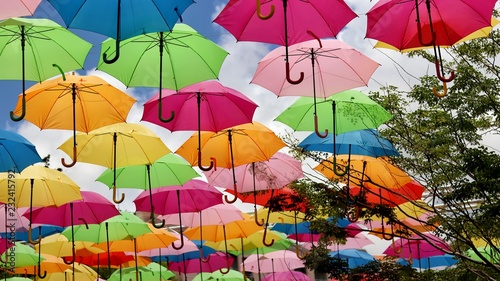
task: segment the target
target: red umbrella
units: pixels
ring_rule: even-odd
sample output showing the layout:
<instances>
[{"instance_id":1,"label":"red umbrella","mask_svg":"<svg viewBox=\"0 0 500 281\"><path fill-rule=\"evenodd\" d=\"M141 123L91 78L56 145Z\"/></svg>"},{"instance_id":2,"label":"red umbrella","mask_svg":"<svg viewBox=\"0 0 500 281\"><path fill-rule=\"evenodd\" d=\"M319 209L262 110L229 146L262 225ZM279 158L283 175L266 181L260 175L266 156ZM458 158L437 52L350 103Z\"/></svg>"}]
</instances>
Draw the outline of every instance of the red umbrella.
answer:
<instances>
[{"instance_id":1,"label":"red umbrella","mask_svg":"<svg viewBox=\"0 0 500 281\"><path fill-rule=\"evenodd\" d=\"M286 47L285 66L287 81L291 84L299 84L305 76L301 72L301 77L295 81L290 78L290 66L288 60L288 46L294 44L312 39L334 37L353 19L357 16L343 0L311 0L307 1L299 0L270 0L261 3L261 0L254 1L230 0L214 21L222 26L235 36L238 41L254 41L281 45ZM264 16L263 12L269 14Z\"/></svg>"},{"instance_id":2,"label":"red umbrella","mask_svg":"<svg viewBox=\"0 0 500 281\"><path fill-rule=\"evenodd\" d=\"M144 191L140 193L134 201L137 211L151 212L151 206L154 206L154 213L162 215L179 213L179 218L180 226L182 226L182 213L187 212L198 212L212 206L222 203L222 193L213 186L204 181L193 179L180 186L172 186L156 188L151 191ZM181 244L179 247L172 245L175 249L181 249L184 245L184 241L181 228ZM151 205L151 199L153 204Z\"/></svg>"}]
</instances>

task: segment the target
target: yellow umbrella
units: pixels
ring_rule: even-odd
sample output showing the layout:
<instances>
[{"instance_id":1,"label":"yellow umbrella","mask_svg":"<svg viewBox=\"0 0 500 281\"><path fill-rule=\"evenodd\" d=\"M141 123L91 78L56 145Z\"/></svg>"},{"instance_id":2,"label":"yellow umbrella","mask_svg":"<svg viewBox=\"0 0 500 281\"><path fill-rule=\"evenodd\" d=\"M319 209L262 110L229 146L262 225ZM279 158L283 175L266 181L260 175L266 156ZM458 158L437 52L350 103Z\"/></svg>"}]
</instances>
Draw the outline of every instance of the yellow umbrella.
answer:
<instances>
[{"instance_id":1,"label":"yellow umbrella","mask_svg":"<svg viewBox=\"0 0 500 281\"><path fill-rule=\"evenodd\" d=\"M184 157L192 166L198 165L202 168L203 163L211 163L210 166L227 168L233 170L234 199L228 200L227 194L225 197L226 202L233 203L237 200L237 189L236 176L234 170L235 166L256 162L269 160L275 153L286 145L274 132L262 124L257 122L253 122L236 126L216 132L205 132L195 133L175 152ZM202 149L205 155L200 157Z\"/></svg>"},{"instance_id":2,"label":"yellow umbrella","mask_svg":"<svg viewBox=\"0 0 500 281\"><path fill-rule=\"evenodd\" d=\"M33 86L26 91L26 107L31 109L27 110L24 118L41 129L56 129L73 130L74 145L76 148L76 131L85 132L89 132L104 126L116 123L125 122L132 105L137 101L120 90L114 87L104 80L96 76L86 76L64 75L58 78L47 80ZM13 114L20 115L22 111L22 95L20 95L15 109ZM77 161L67 165L63 160L63 165L67 167L73 166Z\"/></svg>"},{"instance_id":3,"label":"yellow umbrella","mask_svg":"<svg viewBox=\"0 0 500 281\"><path fill-rule=\"evenodd\" d=\"M79 161L98 165L113 169L114 173L113 190L113 199L115 203L121 203L124 199L124 193L119 201L116 198L116 168L120 167L136 165L150 165L158 159L171 151L156 134L144 126L139 124L120 123L110 125L91 131L87 134L83 133L77 133L76 138L78 144L76 153L73 157L73 161L77 157ZM71 137L58 148L71 156L74 147Z\"/></svg>"},{"instance_id":4,"label":"yellow umbrella","mask_svg":"<svg viewBox=\"0 0 500 281\"><path fill-rule=\"evenodd\" d=\"M43 238L42 239L39 244L34 247L36 251L41 251L42 255L44 254L53 255L57 257L68 257L73 255L73 249L72 242L68 240L68 238L60 233L57 233ZM94 242L84 241L75 241L75 248L76 254L80 256L87 255L105 253L105 250L98 248Z\"/></svg>"},{"instance_id":5,"label":"yellow umbrella","mask_svg":"<svg viewBox=\"0 0 500 281\"><path fill-rule=\"evenodd\" d=\"M74 272L71 268L62 272L47 273L46 277L41 280L45 281L62 281L62 280L95 281L99 276L97 272L90 267L84 264L74 263Z\"/></svg>"},{"instance_id":6,"label":"yellow umbrella","mask_svg":"<svg viewBox=\"0 0 500 281\"><path fill-rule=\"evenodd\" d=\"M79 186L64 173L55 169L51 169L44 166L29 166L20 173L0 173L0 202L10 205L14 203L16 207L25 207L29 206L30 218L30 222L28 232L28 240L32 243L40 242L31 240L31 213L32 207L59 206L72 201L82 199Z\"/></svg>"}]
</instances>

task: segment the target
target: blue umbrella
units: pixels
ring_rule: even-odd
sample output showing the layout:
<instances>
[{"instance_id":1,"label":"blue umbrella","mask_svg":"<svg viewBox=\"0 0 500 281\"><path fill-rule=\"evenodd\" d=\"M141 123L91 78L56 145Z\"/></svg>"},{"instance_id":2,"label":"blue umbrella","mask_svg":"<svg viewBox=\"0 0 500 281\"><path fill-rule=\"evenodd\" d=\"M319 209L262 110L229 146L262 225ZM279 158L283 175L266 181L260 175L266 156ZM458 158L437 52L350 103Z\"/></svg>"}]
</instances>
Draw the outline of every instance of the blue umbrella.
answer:
<instances>
[{"instance_id":1,"label":"blue umbrella","mask_svg":"<svg viewBox=\"0 0 500 281\"><path fill-rule=\"evenodd\" d=\"M362 155L374 157L389 156L399 156L399 153L388 140L380 136L378 131L374 129L365 129L363 130L357 130L336 135L335 144L336 145L335 152L338 154L349 154L349 145L351 146L350 153L354 155ZM333 134L328 134L326 138L321 138L316 133L312 133L304 139L298 146L308 151L320 151L334 153L333 142L334 144Z\"/></svg>"},{"instance_id":2,"label":"blue umbrella","mask_svg":"<svg viewBox=\"0 0 500 281\"><path fill-rule=\"evenodd\" d=\"M343 249L345 250L334 251L329 253L330 257L346 260L350 269L367 264L377 260L371 255L364 250L350 249Z\"/></svg>"},{"instance_id":3,"label":"blue umbrella","mask_svg":"<svg viewBox=\"0 0 500 281\"><path fill-rule=\"evenodd\" d=\"M90 0L47 0L58 12L61 16L63 20L69 28L81 29L105 35L116 39L116 48L115 57L108 59L105 52L102 57L106 63L113 63L119 58L119 51L120 41L142 34L153 32L166 32L171 31L176 22L180 19L182 21L181 14L195 1L191 0L153 0L145 1L123 0L110 1Z\"/></svg>"},{"instance_id":4,"label":"blue umbrella","mask_svg":"<svg viewBox=\"0 0 500 281\"><path fill-rule=\"evenodd\" d=\"M453 256L453 255L446 254L444 255L440 255L432 256L420 259L412 259L412 261L411 266L414 268L425 269L431 269L437 267L445 267L452 266L458 263L458 259ZM405 259L400 258L397 262L403 265L407 265L409 264L407 260Z\"/></svg>"},{"instance_id":5,"label":"blue umbrella","mask_svg":"<svg viewBox=\"0 0 500 281\"><path fill-rule=\"evenodd\" d=\"M42 161L34 145L24 137L16 133L4 130L0 130L0 172L6 172L11 171L19 174L26 167L38 162Z\"/></svg>"}]
</instances>

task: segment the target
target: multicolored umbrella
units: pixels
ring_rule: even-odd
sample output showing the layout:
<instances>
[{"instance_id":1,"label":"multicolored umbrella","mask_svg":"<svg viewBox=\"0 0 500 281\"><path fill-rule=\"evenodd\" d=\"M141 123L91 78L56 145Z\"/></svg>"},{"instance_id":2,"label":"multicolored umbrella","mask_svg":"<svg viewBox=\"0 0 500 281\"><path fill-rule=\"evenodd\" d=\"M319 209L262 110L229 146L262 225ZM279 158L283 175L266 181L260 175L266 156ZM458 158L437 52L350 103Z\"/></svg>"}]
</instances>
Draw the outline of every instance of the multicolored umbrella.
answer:
<instances>
[{"instance_id":1,"label":"multicolored umbrella","mask_svg":"<svg viewBox=\"0 0 500 281\"><path fill-rule=\"evenodd\" d=\"M108 73L124 83L128 87L158 87L158 119L162 122L169 122L173 120L173 114L167 119L162 117L163 109L162 104L163 100L162 93L163 88L178 90L194 83L211 79L217 79L222 64L228 53L216 44L201 35L188 25L178 23L171 32L164 32L146 33L123 41L120 45L126 60L121 60L111 65L100 61L96 68ZM114 39L108 39L102 43L101 49L104 53L110 45L119 44Z\"/></svg>"},{"instance_id":2,"label":"multicolored umbrella","mask_svg":"<svg viewBox=\"0 0 500 281\"><path fill-rule=\"evenodd\" d=\"M304 78L304 72L297 81L290 78L290 68L288 50L288 46L301 42L318 38L335 37L345 25L357 16L343 0L326 1L318 0L307 1L293 0L274 0L262 2L230 0L219 14L213 21L229 31L239 41L252 41L276 44L285 46L285 71L288 83L293 84L300 84ZM263 15L262 11L268 11L267 15ZM275 10L275 5L281 7Z\"/></svg>"},{"instance_id":3,"label":"multicolored umbrella","mask_svg":"<svg viewBox=\"0 0 500 281\"><path fill-rule=\"evenodd\" d=\"M20 172L30 165L40 162L43 162L35 147L31 142L21 135L7 130L0 130L0 172L6 172L11 171L19 173Z\"/></svg>"},{"instance_id":4,"label":"multicolored umbrella","mask_svg":"<svg viewBox=\"0 0 500 281\"><path fill-rule=\"evenodd\" d=\"M124 123L116 123L92 131L86 134L80 132L75 136L78 144L77 149L77 153L72 156L78 158L79 161L98 165L113 169L114 173L113 182L113 201L120 204L124 199L124 193L120 199L116 199L116 168L125 166L138 165L150 165L163 156L171 152L159 137L154 132L140 124ZM71 156L74 148L72 139L69 139L57 148Z\"/></svg>"},{"instance_id":5,"label":"multicolored umbrella","mask_svg":"<svg viewBox=\"0 0 500 281\"><path fill-rule=\"evenodd\" d=\"M83 64L88 53L92 45L56 23L48 19L22 18L10 18L0 22L0 44L2 51L0 54L0 65L8 65L12 67L4 67L0 69L0 79L11 80L22 80L22 88L21 111L19 116L15 116L14 112L10 112L12 121L19 121L23 119L26 112L25 93L25 80L41 82L62 72L83 68Z\"/></svg>"},{"instance_id":6,"label":"multicolored umbrella","mask_svg":"<svg viewBox=\"0 0 500 281\"><path fill-rule=\"evenodd\" d=\"M83 0L75 1L53 0L47 0L60 14L63 20L69 28L81 29L105 35L116 39L116 46L113 59L109 57L111 54L104 51L103 58L107 63L112 63L117 61L119 57L120 44L120 40L130 38L142 34L152 32L168 32L172 30L176 22L180 19L182 20L181 14L195 1L191 0L179 0L166 2L155 0L144 1L140 3L129 0L121 0L112 3L97 1L89 1ZM98 22L94 21L97 18L102 19Z\"/></svg>"},{"instance_id":7,"label":"multicolored umbrella","mask_svg":"<svg viewBox=\"0 0 500 281\"><path fill-rule=\"evenodd\" d=\"M99 77L95 76L83 76L64 74L60 77L44 81L29 88L24 95L19 97L14 113L21 116L23 108L22 98L24 98L27 111L24 118L41 129L56 129L73 130L74 149L73 162L69 164L62 162L65 167L72 167L76 162L76 131L88 132L111 124L125 122L130 109L136 100Z\"/></svg>"},{"instance_id":8,"label":"multicolored umbrella","mask_svg":"<svg viewBox=\"0 0 500 281\"><path fill-rule=\"evenodd\" d=\"M215 167L220 167L232 169L233 173L233 186L234 194L238 193L237 188L236 177L234 167L249 163L268 160L280 149L284 147L285 143L271 130L262 124L257 122L235 126L218 132L200 132L201 143L198 142L198 133L194 133L189 139L180 146L176 152L185 158L192 165L199 165L198 152L196 146L205 151L205 155L202 157L201 162L205 162L213 161ZM231 200L225 195L226 202L233 203L237 200L236 196Z\"/></svg>"},{"instance_id":9,"label":"multicolored umbrella","mask_svg":"<svg viewBox=\"0 0 500 281\"><path fill-rule=\"evenodd\" d=\"M41 0L18 0L14 1L9 1L7 6L7 2L1 4L0 15L0 20L1 20L13 17L26 16L33 15L35 11L41 2Z\"/></svg>"}]
</instances>

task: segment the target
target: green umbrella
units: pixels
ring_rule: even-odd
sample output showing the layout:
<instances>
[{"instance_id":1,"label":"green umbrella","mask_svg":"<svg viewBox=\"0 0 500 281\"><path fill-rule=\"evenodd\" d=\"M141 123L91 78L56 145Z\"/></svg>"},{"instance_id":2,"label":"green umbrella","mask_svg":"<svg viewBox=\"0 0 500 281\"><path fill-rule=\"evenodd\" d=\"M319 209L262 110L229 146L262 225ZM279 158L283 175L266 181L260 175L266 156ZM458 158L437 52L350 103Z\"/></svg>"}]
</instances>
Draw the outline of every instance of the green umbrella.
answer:
<instances>
[{"instance_id":1,"label":"green umbrella","mask_svg":"<svg viewBox=\"0 0 500 281\"><path fill-rule=\"evenodd\" d=\"M161 101L162 103L161 89L166 88L176 90L198 82L218 78L220 69L228 53L216 44L201 35L189 26L185 24L177 23L171 32L159 32L143 34L120 42L121 59L112 64L104 63L101 57L97 68L113 76L122 82L128 87L156 87L160 90L158 109L159 107L159 119L165 122L173 120L173 111L170 119L163 119L161 114L162 110ZM115 39L107 39L101 45L101 53L114 49ZM112 51L107 55L113 55Z\"/></svg>"},{"instance_id":2,"label":"green umbrella","mask_svg":"<svg viewBox=\"0 0 500 281\"><path fill-rule=\"evenodd\" d=\"M500 253L495 249L488 245L489 246L479 247L476 249L479 252L477 253L472 249L467 250L467 255L473 259L479 261L483 261L483 257L493 263L499 263L500 261Z\"/></svg>"},{"instance_id":3,"label":"green umbrella","mask_svg":"<svg viewBox=\"0 0 500 281\"><path fill-rule=\"evenodd\" d=\"M245 279L244 275L240 272L235 270L229 270L228 273L223 274L218 270L217 270L207 274L205 273L201 274L201 273L196 275L192 280L193 281L213 280L228 281L238 281L245 280Z\"/></svg>"},{"instance_id":4,"label":"green umbrella","mask_svg":"<svg viewBox=\"0 0 500 281\"><path fill-rule=\"evenodd\" d=\"M85 59L90 50L92 45L53 21L46 19L24 18L11 18L0 22L0 65L9 67L0 68L0 79L7 80L22 80L23 89L22 110L22 114L16 118L11 111L11 119L15 121L19 121L24 118L26 105L25 102L25 80L40 82L64 72L83 68Z\"/></svg>"},{"instance_id":5,"label":"green umbrella","mask_svg":"<svg viewBox=\"0 0 500 281\"><path fill-rule=\"evenodd\" d=\"M1 259L0 266L9 270L10 270L16 267L33 266L37 266L39 262L45 260L45 258L41 257L40 258L33 248L27 245L23 244L19 242L15 242L15 245L14 245L1 255ZM6 260L6 263L2 262Z\"/></svg>"},{"instance_id":6,"label":"green umbrella","mask_svg":"<svg viewBox=\"0 0 500 281\"><path fill-rule=\"evenodd\" d=\"M150 190L151 206L151 218L153 226L157 228L162 228L165 224L165 220L159 225L154 224L155 220L154 210L152 202L152 188L167 186L181 185L194 178L200 176L184 158L172 153L169 153L157 160L151 165L137 165L120 167L116 169L116 186L123 188L133 188L146 190ZM111 188L113 187L114 173L112 169L107 169L95 180L102 182Z\"/></svg>"},{"instance_id":7,"label":"green umbrella","mask_svg":"<svg viewBox=\"0 0 500 281\"><path fill-rule=\"evenodd\" d=\"M334 167L333 171L339 176L343 176L348 172L348 166L343 173L338 172L336 168L336 150L335 135L348 132L365 129L375 129L390 119L392 115L362 92L355 90L348 90L330 96L324 100L316 101L317 116L320 117L317 124L309 117L313 115L315 105L314 98L308 97L301 97L274 119L289 126L296 131L315 131L321 137L326 137L329 130L334 133L333 142ZM318 128L325 128L325 135L319 133Z\"/></svg>"},{"instance_id":8,"label":"green umbrella","mask_svg":"<svg viewBox=\"0 0 500 281\"><path fill-rule=\"evenodd\" d=\"M152 262L146 266L139 266L136 271L136 267L130 267L122 269L117 270L111 274L107 280L110 281L135 280L137 280L139 275L139 280L168 280L176 275L170 271L165 267L157 263Z\"/></svg>"}]
</instances>

